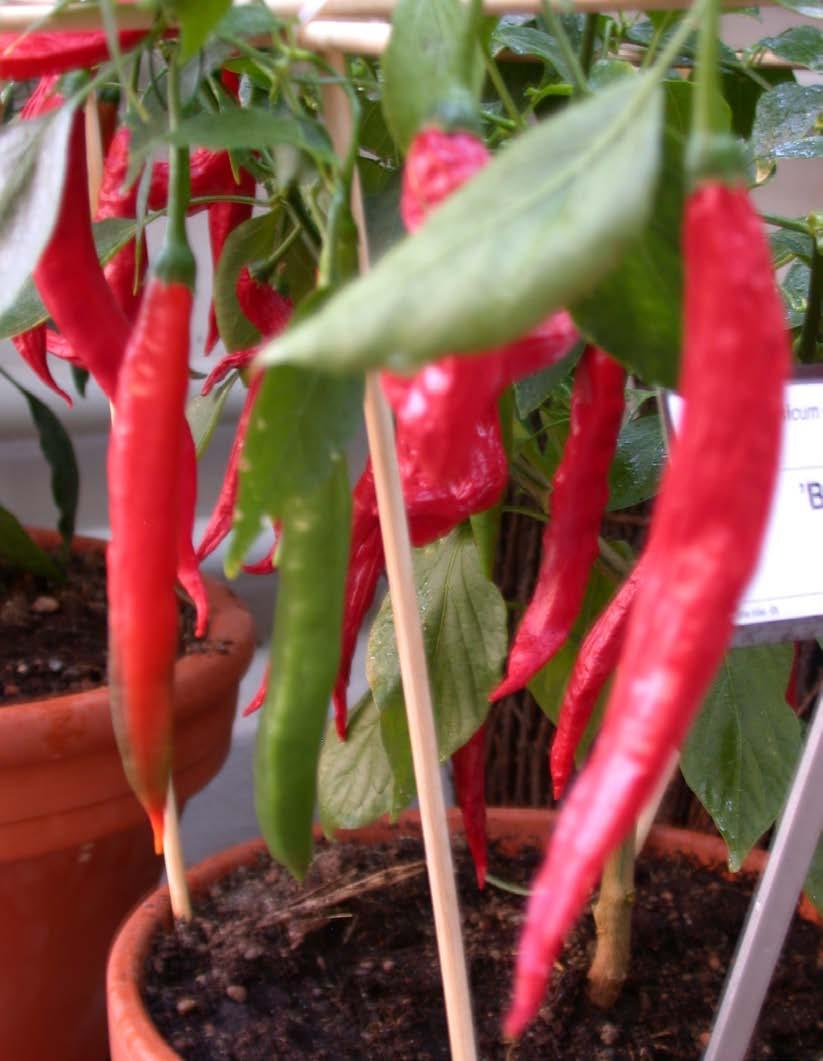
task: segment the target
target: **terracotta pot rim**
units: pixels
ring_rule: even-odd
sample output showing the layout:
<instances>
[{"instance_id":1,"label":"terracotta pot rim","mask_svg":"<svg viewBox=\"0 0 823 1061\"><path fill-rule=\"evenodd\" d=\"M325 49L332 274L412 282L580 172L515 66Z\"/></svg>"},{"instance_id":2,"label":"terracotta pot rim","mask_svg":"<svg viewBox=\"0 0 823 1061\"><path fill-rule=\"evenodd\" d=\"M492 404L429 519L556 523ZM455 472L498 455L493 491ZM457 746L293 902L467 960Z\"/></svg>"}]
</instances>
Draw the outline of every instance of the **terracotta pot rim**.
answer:
<instances>
[{"instance_id":1,"label":"terracotta pot rim","mask_svg":"<svg viewBox=\"0 0 823 1061\"><path fill-rule=\"evenodd\" d=\"M110 952L107 973L107 994L110 1029L116 1025L118 1040L129 1044L129 1053L113 1054L114 1061L127 1057L136 1061L179 1061L179 1056L160 1035L144 1007L140 990L144 963L151 939L159 923L172 924L168 887L161 887L139 904L121 926ZM487 810L489 838L506 841L545 843L549 828L557 813L546 809L504 807ZM671 827L655 826L650 833L646 848L657 853L688 852L704 864L723 867L727 859L727 846L720 837ZM263 840L257 837L216 853L186 871L193 898L203 893L213 882L237 867L251 863L266 850ZM421 832L417 812L405 812L394 825L382 819L362 829L337 831L336 838L376 842L391 835ZM755 849L744 862L741 871L761 873L768 858L767 852ZM448 816L450 833L463 833L459 810L451 809ZM820 923L820 919L805 897L798 908L802 917ZM323 835L317 826L315 836Z\"/></svg>"},{"instance_id":2,"label":"terracotta pot rim","mask_svg":"<svg viewBox=\"0 0 823 1061\"><path fill-rule=\"evenodd\" d=\"M37 752L41 739L37 731L50 723L50 717L59 711L68 719L82 717L85 733L73 746L70 735L67 739L66 754L72 754L79 746L85 750L109 742L111 733L108 705L108 684L103 684L95 688L33 699L0 708L0 767L15 765L20 761L18 742L10 736L24 726L33 730L30 752L31 760L54 758L53 752L45 745ZM181 721L199 710L195 689L202 683L225 679L227 657L235 664L229 670L232 680L248 666L250 654L243 640L233 633L241 615L247 617L248 613L228 586L209 578L204 579L210 606L210 622L205 641L222 644L219 651L190 653L177 659L175 667L176 717ZM103 550L107 544L103 539L77 536L72 544L80 552ZM55 532L29 529L35 539L58 539Z\"/></svg>"}]
</instances>

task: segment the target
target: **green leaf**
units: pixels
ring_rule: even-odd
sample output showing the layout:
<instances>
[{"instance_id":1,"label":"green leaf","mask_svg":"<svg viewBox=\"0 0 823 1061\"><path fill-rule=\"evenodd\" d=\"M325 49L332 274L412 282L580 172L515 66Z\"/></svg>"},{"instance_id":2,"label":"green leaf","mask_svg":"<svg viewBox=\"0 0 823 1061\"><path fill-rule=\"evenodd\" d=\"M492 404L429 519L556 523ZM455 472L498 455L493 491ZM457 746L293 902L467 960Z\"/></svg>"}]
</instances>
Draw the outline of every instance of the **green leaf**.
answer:
<instances>
[{"instance_id":1,"label":"green leaf","mask_svg":"<svg viewBox=\"0 0 823 1061\"><path fill-rule=\"evenodd\" d=\"M439 755L442 762L465 743L484 721L489 709L488 694L499 677L507 646L506 608L498 590L483 572L480 558L469 528L464 526L437 542L414 552L414 575L431 686ZM390 599L385 597L371 631L367 656L367 677L380 712L384 746L406 799L410 798L411 753L406 732L399 664ZM400 809L395 800L393 811Z\"/></svg>"},{"instance_id":2,"label":"green leaf","mask_svg":"<svg viewBox=\"0 0 823 1061\"><path fill-rule=\"evenodd\" d=\"M168 138L170 142L178 146L199 146L208 148L233 150L241 148L258 149L284 143L305 152L321 164L335 165L336 157L324 128L317 122L286 115L277 115L266 109L254 107L228 107L218 113L204 112L182 121L177 131Z\"/></svg>"},{"instance_id":3,"label":"green leaf","mask_svg":"<svg viewBox=\"0 0 823 1061\"><path fill-rule=\"evenodd\" d=\"M814 246L812 236L786 229L779 229L769 233L769 239L775 268L780 268L788 264L796 258L811 267Z\"/></svg>"},{"instance_id":4,"label":"green leaf","mask_svg":"<svg viewBox=\"0 0 823 1061\"><path fill-rule=\"evenodd\" d=\"M584 349L584 344L580 343L567 355L555 364L515 383L514 390L517 412L520 418L524 419L541 406L558 385L568 377L576 365Z\"/></svg>"},{"instance_id":5,"label":"green leaf","mask_svg":"<svg viewBox=\"0 0 823 1061\"><path fill-rule=\"evenodd\" d=\"M777 0L778 4L787 9L807 17L816 18L823 18L823 0Z\"/></svg>"},{"instance_id":6,"label":"green leaf","mask_svg":"<svg viewBox=\"0 0 823 1061\"><path fill-rule=\"evenodd\" d=\"M215 31L216 35L228 38L256 37L272 34L282 27L282 23L264 6L245 5L232 7L218 25Z\"/></svg>"},{"instance_id":7,"label":"green leaf","mask_svg":"<svg viewBox=\"0 0 823 1061\"><path fill-rule=\"evenodd\" d=\"M232 0L174 0L174 11L181 28L181 45L179 62L184 62L192 58L204 45L211 32L232 6Z\"/></svg>"},{"instance_id":8,"label":"green leaf","mask_svg":"<svg viewBox=\"0 0 823 1061\"><path fill-rule=\"evenodd\" d=\"M74 116L73 108L65 105L43 117L11 123L0 128L0 313L5 313L14 303L26 279L34 269L51 236L61 202L70 133Z\"/></svg>"},{"instance_id":9,"label":"green leaf","mask_svg":"<svg viewBox=\"0 0 823 1061\"><path fill-rule=\"evenodd\" d=\"M238 372L232 372L222 383L212 389L208 395L196 395L189 400L186 411L187 420L193 436L197 458L200 459L208 447L219 420L226 400L234 384L239 377Z\"/></svg>"},{"instance_id":10,"label":"green leaf","mask_svg":"<svg viewBox=\"0 0 823 1061\"><path fill-rule=\"evenodd\" d=\"M780 286L786 312L787 325L791 329L802 327L807 309L811 269L801 261L796 261L790 268L781 282Z\"/></svg>"},{"instance_id":11,"label":"green leaf","mask_svg":"<svg viewBox=\"0 0 823 1061\"><path fill-rule=\"evenodd\" d=\"M571 307L575 319L585 333L647 383L673 387L677 382L682 322L681 304L683 282L680 237L685 196L683 146L690 123L693 86L682 82L666 82L666 128L663 140L663 158L648 224L641 229L623 257L601 283L587 291L584 299Z\"/></svg>"},{"instance_id":12,"label":"green leaf","mask_svg":"<svg viewBox=\"0 0 823 1061\"><path fill-rule=\"evenodd\" d=\"M62 574L48 554L35 543L11 512L0 505L0 560L12 567L17 568L58 581L62 580Z\"/></svg>"},{"instance_id":13,"label":"green leaf","mask_svg":"<svg viewBox=\"0 0 823 1061\"><path fill-rule=\"evenodd\" d=\"M574 75L569 67L562 49L555 38L547 33L534 27L508 24L499 26L492 35L492 45L495 51L506 49L519 56L533 56L539 58L551 66L566 83L574 83Z\"/></svg>"},{"instance_id":14,"label":"green leaf","mask_svg":"<svg viewBox=\"0 0 823 1061\"><path fill-rule=\"evenodd\" d=\"M721 82L723 95L730 109L733 133L740 138L748 140L751 135L758 101L769 88L781 83L794 82L794 77L790 69L759 67L755 78L748 69L734 69L723 72Z\"/></svg>"},{"instance_id":15,"label":"green leaf","mask_svg":"<svg viewBox=\"0 0 823 1061\"><path fill-rule=\"evenodd\" d=\"M630 421L624 425L618 438L617 449L609 477L609 492L608 511L616 511L635 505L656 495L659 480L666 460L666 448L661 429L659 417L655 414Z\"/></svg>"},{"instance_id":16,"label":"green leaf","mask_svg":"<svg viewBox=\"0 0 823 1061\"><path fill-rule=\"evenodd\" d=\"M10 375L0 369L5 378L15 386L27 402L38 436L41 450L49 465L51 472L51 493L59 514L58 527L67 553L73 538L79 494L79 470L71 439L59 419L47 405L21 385Z\"/></svg>"},{"instance_id":17,"label":"green leaf","mask_svg":"<svg viewBox=\"0 0 823 1061\"><path fill-rule=\"evenodd\" d=\"M213 299L218 330L227 350L236 351L247 349L255 345L260 339L260 333L242 312L236 294L236 286L239 275L244 265L268 257L273 251L279 216L278 209L243 222L232 231L226 240L214 273Z\"/></svg>"},{"instance_id":18,"label":"green leaf","mask_svg":"<svg viewBox=\"0 0 823 1061\"><path fill-rule=\"evenodd\" d=\"M387 123L397 144L405 150L418 130L436 116L443 117L443 109L454 109L459 113L471 116L475 96L479 91L483 75L482 58L478 52L473 67L471 85L464 84L462 69L464 59L463 37L467 14L460 0L399 0L394 9L391 36L382 64L384 78L382 104Z\"/></svg>"},{"instance_id":19,"label":"green leaf","mask_svg":"<svg viewBox=\"0 0 823 1061\"><path fill-rule=\"evenodd\" d=\"M325 833L330 836L338 829L352 829L364 826L390 811L392 804L393 776L380 734L380 714L371 693L367 693L349 713L346 741L340 742L333 720L328 724L320 756L318 772L318 804L321 823Z\"/></svg>"},{"instance_id":20,"label":"green leaf","mask_svg":"<svg viewBox=\"0 0 823 1061\"><path fill-rule=\"evenodd\" d=\"M30 275L24 282L13 302L0 315L0 338L7 338L28 330L47 320L48 316ZM134 236L136 227L134 220L117 218L112 218L94 223L93 228L95 243L100 261L104 264Z\"/></svg>"},{"instance_id":21,"label":"green leaf","mask_svg":"<svg viewBox=\"0 0 823 1061\"><path fill-rule=\"evenodd\" d=\"M730 650L683 748L681 767L685 780L712 817L729 848L729 868L736 871L758 838L773 824L782 807L801 746L800 723L783 698L791 661L791 647L783 644Z\"/></svg>"},{"instance_id":22,"label":"green leaf","mask_svg":"<svg viewBox=\"0 0 823 1061\"><path fill-rule=\"evenodd\" d=\"M277 519L289 497L309 492L324 481L360 423L363 383L360 377L332 378L291 366L279 366L267 372L252 411L240 466L239 487L233 534L225 564L230 578L237 574L247 551L259 533L266 516Z\"/></svg>"},{"instance_id":23,"label":"green leaf","mask_svg":"<svg viewBox=\"0 0 823 1061\"><path fill-rule=\"evenodd\" d=\"M751 141L754 158L759 161L777 158L814 158L823 156L823 136L821 132L821 113L823 109L823 85L800 85L792 82L780 85L761 96L757 106Z\"/></svg>"},{"instance_id":24,"label":"green leaf","mask_svg":"<svg viewBox=\"0 0 823 1061\"><path fill-rule=\"evenodd\" d=\"M823 916L823 839L818 844L804 886L804 891L819 913Z\"/></svg>"},{"instance_id":25,"label":"green leaf","mask_svg":"<svg viewBox=\"0 0 823 1061\"><path fill-rule=\"evenodd\" d=\"M823 72L823 32L814 25L799 25L791 27L777 36L773 36L762 38L754 48L768 49L780 58L794 65L804 67L816 72Z\"/></svg>"},{"instance_id":26,"label":"green leaf","mask_svg":"<svg viewBox=\"0 0 823 1061\"><path fill-rule=\"evenodd\" d=\"M372 367L387 364L403 371L447 351L462 352L489 349L519 336L558 307L572 303L607 273L647 216L659 160L660 96L653 82L640 77L618 84L594 98L568 107L562 114L526 132L444 204L417 233L389 251L372 272L346 286L323 309L263 348L264 361L305 363L334 370Z\"/></svg>"}]
</instances>

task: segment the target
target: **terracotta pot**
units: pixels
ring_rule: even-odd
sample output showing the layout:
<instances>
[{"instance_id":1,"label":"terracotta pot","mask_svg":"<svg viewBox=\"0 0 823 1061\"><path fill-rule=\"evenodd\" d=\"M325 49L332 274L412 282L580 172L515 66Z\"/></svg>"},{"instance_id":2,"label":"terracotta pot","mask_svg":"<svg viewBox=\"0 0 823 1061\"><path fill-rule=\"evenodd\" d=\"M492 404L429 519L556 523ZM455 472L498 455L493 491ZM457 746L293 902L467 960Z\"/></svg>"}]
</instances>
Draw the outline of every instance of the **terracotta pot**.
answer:
<instances>
[{"instance_id":1,"label":"terracotta pot","mask_svg":"<svg viewBox=\"0 0 823 1061\"><path fill-rule=\"evenodd\" d=\"M96 1061L107 1057L104 984L106 955L117 926L139 897L158 882L163 861L155 856L148 823L123 774L110 721L107 688L0 708L0 1061ZM250 615L224 586L207 584L212 610L209 639L225 643L226 653L192 654L180 660L175 669L176 696L174 770L176 789L181 806L216 774L228 752L240 678L251 660L254 634ZM104 542L78 538L77 549L103 549Z\"/></svg>"},{"instance_id":2,"label":"terracotta pot","mask_svg":"<svg viewBox=\"0 0 823 1061\"><path fill-rule=\"evenodd\" d=\"M111 1061L181 1061L180 1055L169 1046L153 1024L142 1002L140 987L151 939L160 926L171 927L172 919L167 888L160 888L134 910L119 932L110 955L107 974L107 990ZM514 852L525 844L543 847L555 814L546 810L511 808L493 808L488 811L487 828L489 838L499 843L502 850ZM650 833L647 848L656 853L684 852L711 866L726 867L727 847L719 838L667 827L655 827ZM193 895L205 892L217 880L239 866L252 863L265 848L262 840L253 840L236 846L203 861L189 871L188 878ZM419 816L409 812L394 825L382 820L360 830L338 832L338 839L376 844L398 835L420 835ZM743 870L761 873L767 857L764 851L755 851L745 861ZM458 811L449 811L449 826L452 833L462 832L462 820ZM817 920L813 907L804 899L799 910L803 916Z\"/></svg>"}]
</instances>

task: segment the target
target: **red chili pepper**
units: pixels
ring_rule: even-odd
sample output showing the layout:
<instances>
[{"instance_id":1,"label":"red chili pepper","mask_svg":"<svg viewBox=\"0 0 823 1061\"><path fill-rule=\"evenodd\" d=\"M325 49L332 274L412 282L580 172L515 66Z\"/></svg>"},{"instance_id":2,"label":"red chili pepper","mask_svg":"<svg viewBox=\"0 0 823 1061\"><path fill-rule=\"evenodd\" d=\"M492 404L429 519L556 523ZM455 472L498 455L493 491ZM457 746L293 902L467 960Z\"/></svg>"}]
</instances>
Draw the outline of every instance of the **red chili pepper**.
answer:
<instances>
[{"instance_id":1,"label":"red chili pepper","mask_svg":"<svg viewBox=\"0 0 823 1061\"><path fill-rule=\"evenodd\" d=\"M560 800L573 769L575 753L591 717L599 695L616 667L624 641L625 632L641 575L639 566L623 584L618 592L590 629L583 642L569 680L559 712L558 722L550 753L550 769L555 800Z\"/></svg>"},{"instance_id":2,"label":"red chili pepper","mask_svg":"<svg viewBox=\"0 0 823 1061\"><path fill-rule=\"evenodd\" d=\"M547 979L566 934L578 916L608 856L633 826L638 813L651 795L670 756L683 739L729 643L736 606L754 568L768 515L780 448L784 386L790 363L790 347L763 226L744 189L706 180L687 199L684 229L685 295L684 355L679 390L686 403L683 421L657 501L644 566L604 723L592 754L559 815L547 855L533 889L518 957L514 1001L504 1024L507 1036L518 1036L540 1005Z\"/></svg>"},{"instance_id":3,"label":"red chili pepper","mask_svg":"<svg viewBox=\"0 0 823 1061\"><path fill-rule=\"evenodd\" d=\"M600 526L608 497L608 472L613 458L624 407L625 372L619 364L602 351L588 346L578 366L572 395L570 432L562 460L554 476L551 500L551 518L544 533L540 570L532 598L518 628L509 656L507 675L489 697L494 701L519 689L557 652L568 636L582 604L591 567L597 555Z\"/></svg>"},{"instance_id":4,"label":"red chili pepper","mask_svg":"<svg viewBox=\"0 0 823 1061\"><path fill-rule=\"evenodd\" d=\"M262 373L252 379L238 423L220 493L197 552L197 557L200 562L218 547L231 530L238 487L239 462L253 405L262 383ZM257 282L244 268L237 286L238 299L242 310L265 340L278 333L288 324L292 307L291 302L269 285ZM232 368L243 367L255 355L256 349L228 354L204 383L204 395Z\"/></svg>"},{"instance_id":5,"label":"red chili pepper","mask_svg":"<svg viewBox=\"0 0 823 1061\"><path fill-rule=\"evenodd\" d=\"M177 576L183 588L194 604L196 614L195 623L195 637L200 638L205 636L208 627L209 607L204 583L198 567L198 559L192 541L192 532L195 520L197 493L197 460L193 437L185 418L182 427L178 498L177 535Z\"/></svg>"},{"instance_id":6,"label":"red chili pepper","mask_svg":"<svg viewBox=\"0 0 823 1061\"><path fill-rule=\"evenodd\" d=\"M58 75L70 70L91 67L108 60L110 56L105 33L101 31L63 31L24 33L0 33L0 79L21 81L45 75ZM147 30L123 30L118 33L120 49L125 52L136 46L147 34Z\"/></svg>"},{"instance_id":7,"label":"red chili pepper","mask_svg":"<svg viewBox=\"0 0 823 1061\"><path fill-rule=\"evenodd\" d=\"M250 364L257 352L257 346L249 349L236 352L223 356L204 381L201 390L201 396L207 396L232 370L242 370Z\"/></svg>"},{"instance_id":8,"label":"red chili pepper","mask_svg":"<svg viewBox=\"0 0 823 1061\"><path fill-rule=\"evenodd\" d=\"M490 156L483 142L473 135L463 132L449 133L437 128L431 128L422 131L415 136L405 160L400 209L407 230L414 231L423 223L433 208L463 184L489 161Z\"/></svg>"},{"instance_id":9,"label":"red chili pepper","mask_svg":"<svg viewBox=\"0 0 823 1061\"><path fill-rule=\"evenodd\" d=\"M239 462L253 406L263 380L263 374L259 373L251 380L238 422L223 481L216 503L197 549L197 562L200 563L218 547L231 530L238 488Z\"/></svg>"},{"instance_id":10,"label":"red chili pepper","mask_svg":"<svg viewBox=\"0 0 823 1061\"><path fill-rule=\"evenodd\" d=\"M799 712L803 704L799 691L799 673L802 659L803 649L803 642L795 641L793 644L793 651L792 662L785 692L785 700L788 706L795 712Z\"/></svg>"},{"instance_id":11,"label":"red chili pepper","mask_svg":"<svg viewBox=\"0 0 823 1061\"><path fill-rule=\"evenodd\" d=\"M47 361L47 332L45 322L17 336L13 337L12 341L20 355L44 383L72 407L72 399L54 380ZM62 102L62 97L55 90L59 79L57 75L40 78L38 84L21 109L21 119L28 120L42 115L58 107Z\"/></svg>"},{"instance_id":12,"label":"red chili pepper","mask_svg":"<svg viewBox=\"0 0 823 1061\"><path fill-rule=\"evenodd\" d=\"M267 666L260 684L252 699L244 709L242 713L242 717L247 717L254 713L262 707L266 698L268 687L271 667Z\"/></svg>"},{"instance_id":13,"label":"red chili pepper","mask_svg":"<svg viewBox=\"0 0 823 1061\"><path fill-rule=\"evenodd\" d=\"M163 817L171 758L171 724L173 701L173 673L178 641L178 613L175 593L180 479L179 454L188 376L188 357L192 292L185 283L151 278L123 362L109 452L108 476L110 499L111 544L108 551L110 691L115 728L128 778L150 817L157 851L162 850Z\"/></svg>"},{"instance_id":14,"label":"red chili pepper","mask_svg":"<svg viewBox=\"0 0 823 1061\"><path fill-rule=\"evenodd\" d=\"M274 540L268 552L259 560L254 562L244 563L242 568L245 574L260 575L269 575L274 573L277 569L277 565L276 561L279 544L280 534L280 525L279 521L274 521L272 527L274 534Z\"/></svg>"},{"instance_id":15,"label":"red chili pepper","mask_svg":"<svg viewBox=\"0 0 823 1061\"><path fill-rule=\"evenodd\" d=\"M213 266L216 270L225 242L233 230L251 217L253 207L249 204L229 202L217 202L208 207L208 224ZM256 186L255 178L243 169L239 175L239 181L235 182L233 177L221 194L237 194L252 197ZM209 312L208 333L204 353L209 354L219 339L219 334L213 302Z\"/></svg>"},{"instance_id":16,"label":"red chili pepper","mask_svg":"<svg viewBox=\"0 0 823 1061\"><path fill-rule=\"evenodd\" d=\"M115 133L106 156L95 218L99 220L115 217L132 217L136 209L136 201L132 203L130 193L124 188L128 173L130 132L127 127L121 126ZM144 234L141 238L140 269L138 274L136 240L131 240L114 255L104 267L104 274L115 299L129 321L133 322L137 314L148 264L148 247Z\"/></svg>"},{"instance_id":17,"label":"red chili pepper","mask_svg":"<svg viewBox=\"0 0 823 1061\"><path fill-rule=\"evenodd\" d=\"M47 311L82 364L96 380L110 401L114 401L120 364L129 339L130 327L128 320L112 297L99 263L92 235L87 176L84 114L79 110L74 117L69 142L65 179L59 211L51 237L34 272L34 280ZM94 306L93 316L88 310Z\"/></svg>"},{"instance_id":18,"label":"red chili pepper","mask_svg":"<svg viewBox=\"0 0 823 1061\"><path fill-rule=\"evenodd\" d=\"M43 323L11 339L19 354L45 385L66 401L70 408L73 403L71 397L59 386L53 377L47 361L46 338L46 327Z\"/></svg>"},{"instance_id":19,"label":"red chili pepper","mask_svg":"<svg viewBox=\"0 0 823 1061\"><path fill-rule=\"evenodd\" d=\"M486 725L484 722L466 744L451 756L455 796L461 810L467 842L474 862L478 887L482 890L485 884L487 865L486 813L485 794L485 751Z\"/></svg>"}]
</instances>

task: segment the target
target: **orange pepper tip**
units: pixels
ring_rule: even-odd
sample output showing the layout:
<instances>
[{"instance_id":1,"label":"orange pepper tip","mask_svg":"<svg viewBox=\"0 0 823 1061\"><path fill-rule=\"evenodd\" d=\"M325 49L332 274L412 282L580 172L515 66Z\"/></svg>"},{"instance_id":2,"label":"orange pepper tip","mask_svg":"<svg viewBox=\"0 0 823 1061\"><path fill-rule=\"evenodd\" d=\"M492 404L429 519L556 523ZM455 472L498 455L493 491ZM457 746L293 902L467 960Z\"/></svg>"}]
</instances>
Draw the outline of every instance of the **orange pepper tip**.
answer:
<instances>
[{"instance_id":1,"label":"orange pepper tip","mask_svg":"<svg viewBox=\"0 0 823 1061\"><path fill-rule=\"evenodd\" d=\"M155 807L147 809L147 811L153 834L155 854L160 855L164 854L164 807Z\"/></svg>"}]
</instances>

